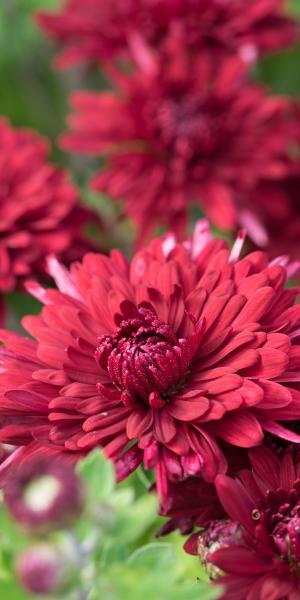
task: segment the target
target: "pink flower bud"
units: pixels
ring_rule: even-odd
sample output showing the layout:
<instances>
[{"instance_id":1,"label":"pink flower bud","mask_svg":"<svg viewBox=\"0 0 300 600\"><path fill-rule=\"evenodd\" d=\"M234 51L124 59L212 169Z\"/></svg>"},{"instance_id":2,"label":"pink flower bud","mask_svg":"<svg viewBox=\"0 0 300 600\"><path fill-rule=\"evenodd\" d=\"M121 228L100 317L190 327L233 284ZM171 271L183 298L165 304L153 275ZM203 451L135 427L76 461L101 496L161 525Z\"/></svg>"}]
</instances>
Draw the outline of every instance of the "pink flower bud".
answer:
<instances>
[{"instance_id":1,"label":"pink flower bud","mask_svg":"<svg viewBox=\"0 0 300 600\"><path fill-rule=\"evenodd\" d=\"M4 491L5 503L13 518L27 530L36 531L41 531L68 526L80 513L83 506L84 496L82 484L70 465L60 461L48 459L27 460L7 481Z\"/></svg>"},{"instance_id":2,"label":"pink flower bud","mask_svg":"<svg viewBox=\"0 0 300 600\"><path fill-rule=\"evenodd\" d=\"M18 578L21 584L30 594L37 595L52 595L63 591L69 584L72 571L71 564L66 557L57 547L50 545L46 544L38 544L22 552L17 559L16 564L16 570Z\"/></svg>"}]
</instances>

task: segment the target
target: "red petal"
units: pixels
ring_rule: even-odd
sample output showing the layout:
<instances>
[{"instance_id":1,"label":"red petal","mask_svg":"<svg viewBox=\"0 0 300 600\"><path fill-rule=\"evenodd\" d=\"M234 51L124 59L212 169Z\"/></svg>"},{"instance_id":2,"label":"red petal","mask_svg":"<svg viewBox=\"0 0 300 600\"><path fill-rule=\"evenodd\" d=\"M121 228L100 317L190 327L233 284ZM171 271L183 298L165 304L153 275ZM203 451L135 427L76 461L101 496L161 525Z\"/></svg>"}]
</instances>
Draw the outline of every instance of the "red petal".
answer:
<instances>
[{"instance_id":1,"label":"red petal","mask_svg":"<svg viewBox=\"0 0 300 600\"><path fill-rule=\"evenodd\" d=\"M251 515L252 511L255 507L255 504L240 481L236 480L224 475L218 475L215 480L216 490L219 498L226 512L231 519L238 522L251 532L253 532L256 524Z\"/></svg>"},{"instance_id":2,"label":"red petal","mask_svg":"<svg viewBox=\"0 0 300 600\"><path fill-rule=\"evenodd\" d=\"M127 433L129 439L139 439L149 428L152 424L153 420L153 413L151 409L147 410L148 409L138 406L132 410L132 414L128 418L126 429Z\"/></svg>"},{"instance_id":3,"label":"red petal","mask_svg":"<svg viewBox=\"0 0 300 600\"><path fill-rule=\"evenodd\" d=\"M278 378L284 373L288 366L289 362L288 355L281 351L268 346L258 349L259 355L260 360L253 366L249 366L249 368L243 372L243 375L250 378L256 378L261 377L265 379Z\"/></svg>"},{"instance_id":4,"label":"red petal","mask_svg":"<svg viewBox=\"0 0 300 600\"><path fill-rule=\"evenodd\" d=\"M264 489L276 490L279 486L280 462L276 456L267 448L263 446L258 447L249 450L249 458L250 458L254 473L254 475L258 475L260 480L259 485L261 488L261 483L263 483Z\"/></svg>"},{"instance_id":5,"label":"red petal","mask_svg":"<svg viewBox=\"0 0 300 600\"><path fill-rule=\"evenodd\" d=\"M260 320L272 306L276 294L273 288L269 287L264 287L255 291L251 296L248 301L242 309L240 313L234 323L234 328L239 327L248 323L252 323L259 322Z\"/></svg>"},{"instance_id":6,"label":"red petal","mask_svg":"<svg viewBox=\"0 0 300 600\"><path fill-rule=\"evenodd\" d=\"M1 401L1 414L4 415L8 414L9 415L21 413L22 414L31 414L32 416L40 414L48 414L48 403L51 399L34 392L18 389L20 390L12 390L5 393Z\"/></svg>"},{"instance_id":7,"label":"red petal","mask_svg":"<svg viewBox=\"0 0 300 600\"><path fill-rule=\"evenodd\" d=\"M171 441L175 437L177 430L173 418L169 415L167 411L162 409L163 410L158 410L154 412L154 433L157 440L165 444Z\"/></svg>"},{"instance_id":8,"label":"red petal","mask_svg":"<svg viewBox=\"0 0 300 600\"><path fill-rule=\"evenodd\" d=\"M288 492L292 489L296 480L296 474L295 467L292 456L288 451L284 456L281 462L280 469L280 487Z\"/></svg>"},{"instance_id":9,"label":"red petal","mask_svg":"<svg viewBox=\"0 0 300 600\"><path fill-rule=\"evenodd\" d=\"M273 421L261 420L261 424L264 430L269 432L277 436L282 439L283 439L299 444L300 442L300 435L299 435L288 429Z\"/></svg>"},{"instance_id":10,"label":"red petal","mask_svg":"<svg viewBox=\"0 0 300 600\"><path fill-rule=\"evenodd\" d=\"M186 553L193 555L197 555L198 553L198 543L199 533L196 533L191 536L188 539L185 543L183 547Z\"/></svg>"},{"instance_id":11,"label":"red petal","mask_svg":"<svg viewBox=\"0 0 300 600\"><path fill-rule=\"evenodd\" d=\"M234 445L244 448L249 448L257 445L263 441L263 431L257 419L249 412L243 410L239 410L232 413L228 413L223 417L221 421L217 421L213 423L213 429L216 434L226 441Z\"/></svg>"},{"instance_id":12,"label":"red petal","mask_svg":"<svg viewBox=\"0 0 300 600\"><path fill-rule=\"evenodd\" d=\"M116 477L117 483L121 481L134 471L135 471L142 461L143 457L142 451L136 445L128 449L116 463L115 467L116 469Z\"/></svg>"},{"instance_id":13,"label":"red petal","mask_svg":"<svg viewBox=\"0 0 300 600\"><path fill-rule=\"evenodd\" d=\"M289 404L292 400L292 395L289 389L275 382L270 381L261 379L257 382L262 389L264 394L263 398L257 407L259 409L265 409L280 408Z\"/></svg>"},{"instance_id":14,"label":"red petal","mask_svg":"<svg viewBox=\"0 0 300 600\"><path fill-rule=\"evenodd\" d=\"M243 546L234 546L229 548L225 548L218 550L209 556L211 562L227 573L231 574L247 576L251 575L255 576L266 572L272 568L272 561L250 550L245 549Z\"/></svg>"},{"instance_id":15,"label":"red petal","mask_svg":"<svg viewBox=\"0 0 300 600\"><path fill-rule=\"evenodd\" d=\"M187 440L186 437L181 430L177 428L177 430L176 434L173 439L169 442L168 443L168 448L177 454L181 456L188 454L190 448Z\"/></svg>"},{"instance_id":16,"label":"red petal","mask_svg":"<svg viewBox=\"0 0 300 600\"><path fill-rule=\"evenodd\" d=\"M209 408L210 404L209 400L203 396L199 395L199 392L194 392L195 397L194 401L190 393L185 400L185 395L173 399L167 409L170 415L179 420L184 421L192 421L203 415Z\"/></svg>"},{"instance_id":17,"label":"red petal","mask_svg":"<svg viewBox=\"0 0 300 600\"><path fill-rule=\"evenodd\" d=\"M219 378L207 383L205 387L205 392L213 395L228 392L236 389L241 386L243 381L241 377L237 375L233 374L229 374Z\"/></svg>"}]
</instances>

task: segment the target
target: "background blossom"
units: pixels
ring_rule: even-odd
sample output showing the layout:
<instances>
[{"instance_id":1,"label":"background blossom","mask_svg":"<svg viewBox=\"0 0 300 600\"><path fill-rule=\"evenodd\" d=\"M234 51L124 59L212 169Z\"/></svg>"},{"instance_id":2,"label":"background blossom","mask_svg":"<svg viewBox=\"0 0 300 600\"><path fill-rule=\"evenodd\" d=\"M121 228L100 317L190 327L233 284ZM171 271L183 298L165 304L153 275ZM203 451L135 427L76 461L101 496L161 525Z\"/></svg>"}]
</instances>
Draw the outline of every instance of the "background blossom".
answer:
<instances>
[{"instance_id":1,"label":"background blossom","mask_svg":"<svg viewBox=\"0 0 300 600\"><path fill-rule=\"evenodd\" d=\"M66 263L80 257L94 246L83 233L83 224L93 221L99 224L99 219L90 211L79 204L78 193L65 172L48 162L49 149L46 141L30 130L14 128L4 119L0 119L0 292L6 292L15 289L19 282L30 275L45 274L45 258L50 253L55 253Z\"/></svg>"},{"instance_id":2,"label":"background blossom","mask_svg":"<svg viewBox=\"0 0 300 600\"><path fill-rule=\"evenodd\" d=\"M243 218L241 201L246 194L249 199L261 180L269 179L275 185L277 180L288 176L294 167L289 157L289 149L296 136L294 106L287 98L270 96L262 87L251 85L245 81L245 68L238 59L226 60L217 67L211 56L203 55L197 60L186 60L183 49L177 49L176 56L160 65L156 63L153 74L140 71L134 75L118 78L119 92L76 92L72 97L72 105L76 112L69 117L70 132L62 137L63 147L72 151L106 156L106 167L92 181L93 188L106 193L111 198L125 200L124 210L137 224L141 240L150 236L159 224L164 224L181 234L185 231L189 206L199 204L212 221L222 229L234 229Z\"/></svg>"}]
</instances>

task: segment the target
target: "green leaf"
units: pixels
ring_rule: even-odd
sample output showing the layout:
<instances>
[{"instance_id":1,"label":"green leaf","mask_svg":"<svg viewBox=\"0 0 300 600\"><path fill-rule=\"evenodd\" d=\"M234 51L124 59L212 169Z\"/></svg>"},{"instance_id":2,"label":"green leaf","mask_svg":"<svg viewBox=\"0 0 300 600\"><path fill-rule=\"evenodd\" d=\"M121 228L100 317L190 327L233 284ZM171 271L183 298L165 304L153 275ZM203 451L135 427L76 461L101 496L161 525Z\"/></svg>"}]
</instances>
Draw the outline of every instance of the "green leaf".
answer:
<instances>
[{"instance_id":1,"label":"green leaf","mask_svg":"<svg viewBox=\"0 0 300 600\"><path fill-rule=\"evenodd\" d=\"M170 569L176 562L176 555L171 544L167 543L155 542L137 549L128 559L128 563L134 566L150 570L158 568L161 569Z\"/></svg>"},{"instance_id":2,"label":"green leaf","mask_svg":"<svg viewBox=\"0 0 300 600\"><path fill-rule=\"evenodd\" d=\"M89 492L89 496L92 502L105 501L110 500L115 487L115 478L113 465L104 457L101 451L97 449L89 454L89 455L78 463L77 468L77 472L82 478L86 484Z\"/></svg>"},{"instance_id":3,"label":"green leaf","mask_svg":"<svg viewBox=\"0 0 300 600\"><path fill-rule=\"evenodd\" d=\"M21 588L15 580L8 581L0 581L0 598L4 600L32 600L32 596L28 596L25 591Z\"/></svg>"},{"instance_id":4,"label":"green leaf","mask_svg":"<svg viewBox=\"0 0 300 600\"><path fill-rule=\"evenodd\" d=\"M119 518L115 525L114 534L124 541L122 542L128 544L141 537L154 522L156 520L157 508L157 502L155 497L147 494L134 501L134 496L132 492L132 502L126 506L126 510L122 510L122 506L119 502L120 495L116 494L116 503L114 502L115 507L119 506Z\"/></svg>"}]
</instances>

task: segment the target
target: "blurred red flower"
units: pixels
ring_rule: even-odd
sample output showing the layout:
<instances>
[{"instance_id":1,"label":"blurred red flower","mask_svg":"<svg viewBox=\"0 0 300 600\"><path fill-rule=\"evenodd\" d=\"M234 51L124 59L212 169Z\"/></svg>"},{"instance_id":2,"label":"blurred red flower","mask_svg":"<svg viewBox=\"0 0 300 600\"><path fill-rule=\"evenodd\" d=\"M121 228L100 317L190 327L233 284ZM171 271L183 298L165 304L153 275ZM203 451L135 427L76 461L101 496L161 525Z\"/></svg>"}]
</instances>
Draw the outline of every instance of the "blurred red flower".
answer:
<instances>
[{"instance_id":1,"label":"blurred red flower","mask_svg":"<svg viewBox=\"0 0 300 600\"><path fill-rule=\"evenodd\" d=\"M284 13L285 0L248 0L246 11L244 0L232 0L228 2L221 0L84 0L67 0L59 12L40 12L37 17L42 29L62 47L62 51L57 61L58 67L66 67L79 61L91 61L105 60L117 57L127 58L130 54L136 58L142 51L142 47L145 42L156 50L161 49L174 29L180 30L186 38L188 46L194 51L213 50L230 53L237 53L247 62L254 60L258 54L279 49L292 44L297 37L297 27L295 22Z\"/></svg>"},{"instance_id":2,"label":"blurred red flower","mask_svg":"<svg viewBox=\"0 0 300 600\"><path fill-rule=\"evenodd\" d=\"M0 121L0 293L11 291L26 277L45 273L45 257L50 253L56 253L63 261L68 263L82 256L92 245L81 232L83 225L91 220L98 221L98 218L85 208L80 207L77 191L64 172L47 161L49 152L47 142L29 129L14 129L3 117Z\"/></svg>"},{"instance_id":3,"label":"blurred red flower","mask_svg":"<svg viewBox=\"0 0 300 600\"><path fill-rule=\"evenodd\" d=\"M1 350L3 364L0 377L0 441L22 447L1 467L2 471L32 453L62 452L76 459L96 446L104 447L106 455L116 461L118 478L126 477L143 460L146 468L156 467L157 487L166 513L168 502L168 480L177 481L192 476L201 476L209 482L227 469L227 463L218 440L224 440L234 446L246 448L261 444L265 430L298 442L300 437L282 426L279 421L300 419L300 395L298 384L300 304L294 304L298 289L284 287L287 278L298 265L270 264L263 253L255 252L239 260L243 240L239 238L231 252L223 239L212 240L206 222L199 222L192 241L179 244L171 234L156 240L134 256L131 265L117 249L108 257L98 254L87 254L81 263L75 263L69 272L53 258L48 264L59 290L45 290L36 284L29 284L29 288L45 305L40 315L24 317L22 324L34 339L1 330L1 337L6 344Z\"/></svg>"},{"instance_id":4,"label":"blurred red flower","mask_svg":"<svg viewBox=\"0 0 300 600\"><path fill-rule=\"evenodd\" d=\"M252 464L252 471L242 471L238 479L233 479L220 474L216 480L217 492L226 512L231 519L242 528L242 537L239 530L239 539L225 542L228 547L223 547L208 555L208 560L226 574L217 580L225 586L223 598L227 600L236 600L240 598L251 598L282 600L295 600L300 597L300 581L299 577L300 561L299 536L300 518L300 467L299 456L288 450L280 460L265 447L253 449L249 452Z\"/></svg>"},{"instance_id":5,"label":"blurred red flower","mask_svg":"<svg viewBox=\"0 0 300 600\"><path fill-rule=\"evenodd\" d=\"M75 113L69 119L71 131L62 137L63 148L80 153L103 154L107 157L106 168L96 176L92 184L95 189L107 193L112 199L125 199L125 212L131 216L137 224L141 239L151 236L158 225L165 224L180 235L184 231L188 208L192 204L200 204L208 216L218 227L231 229L238 224L241 198L252 193L261 179L275 181L290 173L291 167L287 154L295 133L292 104L283 97L268 96L262 87L254 86L245 81L245 68L239 60L226 60L217 67L209 55L202 55L198 60L186 61L184 51L178 47L161 66L154 60L152 73L140 70L132 76L117 77L120 88L120 93L110 92L98 93L87 91L76 92L71 99Z\"/></svg>"},{"instance_id":6,"label":"blurred red flower","mask_svg":"<svg viewBox=\"0 0 300 600\"><path fill-rule=\"evenodd\" d=\"M290 174L278 180L261 180L251 195L241 199L239 210L240 221L245 227L250 238L255 245L266 250L269 256L274 257L282 254L286 254L293 259L299 259L300 255L300 163L290 163Z\"/></svg>"}]
</instances>

